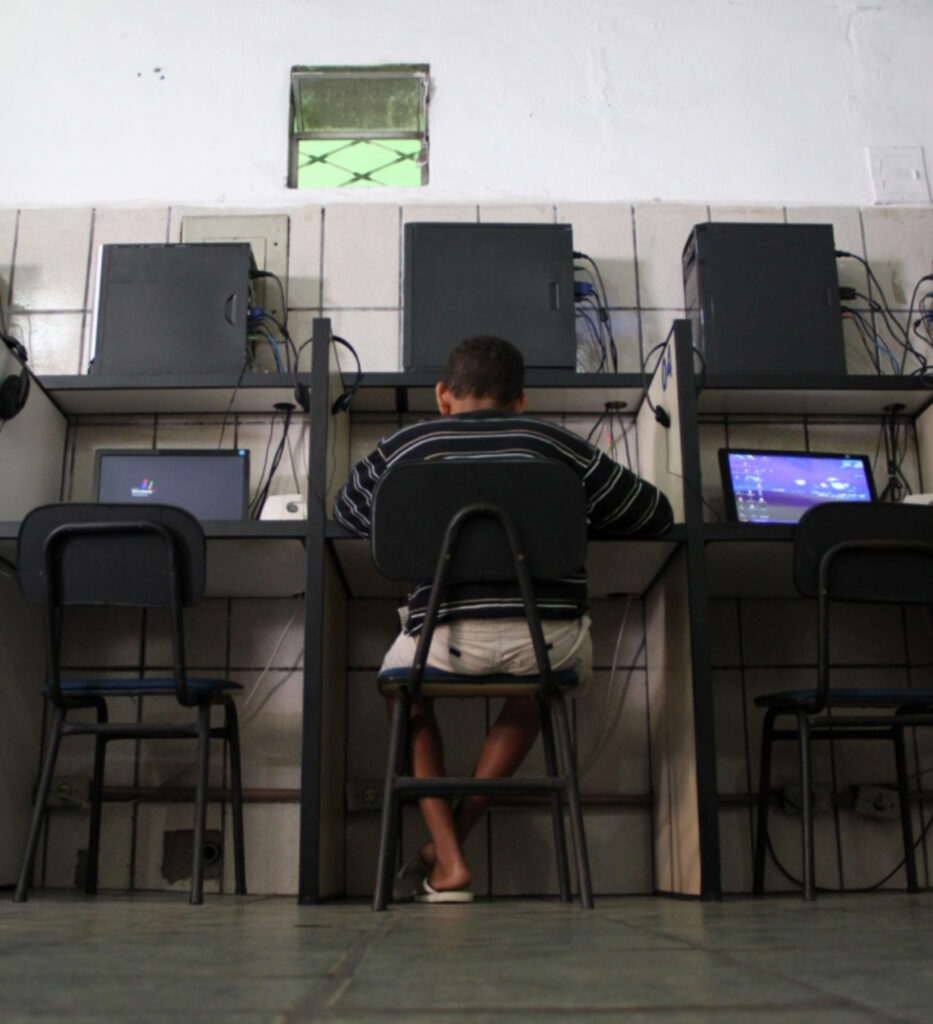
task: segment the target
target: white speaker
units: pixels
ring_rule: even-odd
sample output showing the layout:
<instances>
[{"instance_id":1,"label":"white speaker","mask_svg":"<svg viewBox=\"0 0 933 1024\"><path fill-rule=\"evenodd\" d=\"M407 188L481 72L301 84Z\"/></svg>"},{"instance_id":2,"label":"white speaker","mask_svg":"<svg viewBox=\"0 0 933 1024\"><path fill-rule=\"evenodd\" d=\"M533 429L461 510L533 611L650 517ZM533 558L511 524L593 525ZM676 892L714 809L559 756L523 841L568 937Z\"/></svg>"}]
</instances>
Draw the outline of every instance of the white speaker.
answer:
<instances>
[{"instance_id":1,"label":"white speaker","mask_svg":"<svg viewBox=\"0 0 933 1024\"><path fill-rule=\"evenodd\" d=\"M260 518L264 520L299 520L307 518L307 508L305 500L301 494L278 494L268 496L264 504Z\"/></svg>"}]
</instances>

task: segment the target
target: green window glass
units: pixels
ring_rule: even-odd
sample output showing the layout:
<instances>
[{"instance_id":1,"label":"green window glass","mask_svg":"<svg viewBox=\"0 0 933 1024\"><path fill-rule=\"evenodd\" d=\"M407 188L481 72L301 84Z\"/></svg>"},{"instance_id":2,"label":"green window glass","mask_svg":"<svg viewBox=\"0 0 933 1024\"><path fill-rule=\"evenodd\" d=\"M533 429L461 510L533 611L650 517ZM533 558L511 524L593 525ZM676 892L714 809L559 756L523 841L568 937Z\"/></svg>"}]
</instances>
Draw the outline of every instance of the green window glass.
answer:
<instances>
[{"instance_id":1,"label":"green window glass","mask_svg":"<svg viewBox=\"0 0 933 1024\"><path fill-rule=\"evenodd\" d=\"M415 186L427 184L427 110L429 77L427 64L362 68L292 68L291 79L289 171L288 185L297 188L327 188L351 186Z\"/></svg>"}]
</instances>

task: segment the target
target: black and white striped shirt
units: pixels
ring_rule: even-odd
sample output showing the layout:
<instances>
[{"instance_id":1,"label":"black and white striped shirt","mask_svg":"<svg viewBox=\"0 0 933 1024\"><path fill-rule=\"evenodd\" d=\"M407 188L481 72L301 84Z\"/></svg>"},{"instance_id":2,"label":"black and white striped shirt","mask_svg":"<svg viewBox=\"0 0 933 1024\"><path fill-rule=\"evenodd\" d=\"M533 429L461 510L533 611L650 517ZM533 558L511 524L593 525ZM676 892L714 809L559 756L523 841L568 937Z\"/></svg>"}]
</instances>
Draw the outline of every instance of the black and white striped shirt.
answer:
<instances>
[{"instance_id":1,"label":"black and white striped shirt","mask_svg":"<svg viewBox=\"0 0 933 1024\"><path fill-rule=\"evenodd\" d=\"M334 518L359 536L369 536L373 493L377 481L393 465L401 461L458 458L548 458L563 462L579 474L585 488L590 536L610 537L633 536L647 537L660 535L673 524L671 505L661 492L581 438L556 424L497 409L484 409L412 424L381 440L374 451L354 467L334 503ZM441 608L438 620L521 616L521 603L513 588L489 584L476 584L455 589ZM586 608L586 576L583 570L574 577L536 586L536 599L542 618L578 618ZM409 596L409 620L405 631L416 634L423 618L429 583L418 585Z\"/></svg>"}]
</instances>

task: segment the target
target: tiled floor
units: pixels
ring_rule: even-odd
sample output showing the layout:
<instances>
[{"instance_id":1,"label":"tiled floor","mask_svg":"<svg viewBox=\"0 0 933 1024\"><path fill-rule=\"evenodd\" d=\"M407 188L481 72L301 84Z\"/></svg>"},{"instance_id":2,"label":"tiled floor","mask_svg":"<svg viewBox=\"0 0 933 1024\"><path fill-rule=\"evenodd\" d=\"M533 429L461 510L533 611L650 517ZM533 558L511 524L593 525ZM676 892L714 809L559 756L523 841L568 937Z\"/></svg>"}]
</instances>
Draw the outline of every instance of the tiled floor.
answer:
<instances>
[{"instance_id":1,"label":"tiled floor","mask_svg":"<svg viewBox=\"0 0 933 1024\"><path fill-rule=\"evenodd\" d=\"M470 906L396 906L379 915L360 902L300 908L293 898L210 897L203 907L192 908L179 895L76 897L38 893L25 905L0 902L0 1019L6 1024L22 1021L217 1021L254 1022L341 1021L564 1021L587 1017L628 1022L799 1022L929 1021L933 1015L933 896L895 894L824 896L811 906L796 898L735 898L712 904L647 897L600 899L594 912L545 900L480 901Z\"/></svg>"}]
</instances>

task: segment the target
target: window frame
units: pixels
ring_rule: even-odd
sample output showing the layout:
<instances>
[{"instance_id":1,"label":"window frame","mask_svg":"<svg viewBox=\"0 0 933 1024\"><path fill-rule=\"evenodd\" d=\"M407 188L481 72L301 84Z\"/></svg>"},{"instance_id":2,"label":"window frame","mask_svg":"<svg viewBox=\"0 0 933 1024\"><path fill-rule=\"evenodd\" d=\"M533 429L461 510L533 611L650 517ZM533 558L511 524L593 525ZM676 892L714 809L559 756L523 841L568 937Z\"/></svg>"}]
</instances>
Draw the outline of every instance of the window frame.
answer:
<instances>
[{"instance_id":1,"label":"window frame","mask_svg":"<svg viewBox=\"0 0 933 1024\"><path fill-rule=\"evenodd\" d=\"M429 150L428 111L430 95L429 65L425 64L357 66L293 66L290 74L289 97L289 138L287 188L299 189L300 143L305 140L326 141L371 141L414 140L420 142L420 150L414 161L421 171L419 186L428 185L428 160ZM419 131L378 128L363 128L334 130L316 129L298 130L301 81L310 76L334 79L413 79L420 85L420 119L423 128ZM308 187L334 188L357 187L361 185L380 187L415 187L415 185L395 186L368 179L368 174L356 174L348 172L352 179L340 184Z\"/></svg>"}]
</instances>

